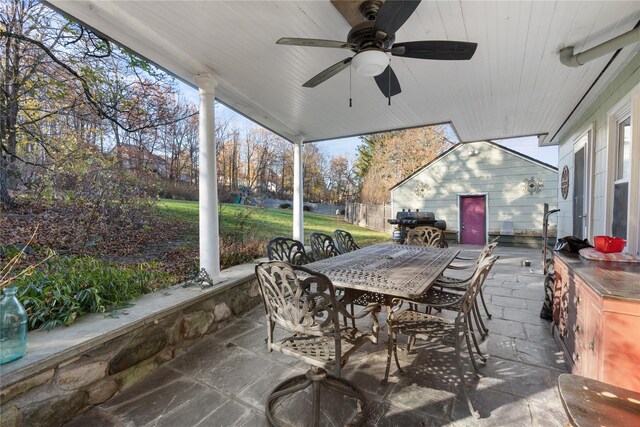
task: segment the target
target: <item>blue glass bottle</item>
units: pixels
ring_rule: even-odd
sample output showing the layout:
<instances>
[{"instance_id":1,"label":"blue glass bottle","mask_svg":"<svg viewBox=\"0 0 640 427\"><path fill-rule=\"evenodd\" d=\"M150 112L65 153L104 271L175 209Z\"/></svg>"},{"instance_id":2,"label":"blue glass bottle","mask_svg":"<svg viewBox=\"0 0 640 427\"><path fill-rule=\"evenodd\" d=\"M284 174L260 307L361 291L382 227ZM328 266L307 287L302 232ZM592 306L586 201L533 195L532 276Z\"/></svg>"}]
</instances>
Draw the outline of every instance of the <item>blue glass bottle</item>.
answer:
<instances>
[{"instance_id":1,"label":"blue glass bottle","mask_svg":"<svg viewBox=\"0 0 640 427\"><path fill-rule=\"evenodd\" d=\"M27 315L25 309L16 297L17 287L4 288L4 297L0 302L0 364L4 364L18 359L26 354L27 348Z\"/></svg>"}]
</instances>

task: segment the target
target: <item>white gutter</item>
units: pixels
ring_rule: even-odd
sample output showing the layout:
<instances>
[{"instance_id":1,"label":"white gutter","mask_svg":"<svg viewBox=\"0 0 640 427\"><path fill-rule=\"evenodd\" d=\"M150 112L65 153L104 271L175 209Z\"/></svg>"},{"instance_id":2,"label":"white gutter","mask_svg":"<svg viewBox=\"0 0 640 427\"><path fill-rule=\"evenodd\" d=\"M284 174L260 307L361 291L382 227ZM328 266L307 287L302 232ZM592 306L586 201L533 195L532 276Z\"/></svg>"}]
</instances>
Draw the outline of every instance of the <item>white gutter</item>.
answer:
<instances>
[{"instance_id":1,"label":"white gutter","mask_svg":"<svg viewBox=\"0 0 640 427\"><path fill-rule=\"evenodd\" d=\"M574 55L574 47L570 46L560 50L560 62L566 66L573 67L578 67L586 63L609 53L611 53L628 45L640 41L640 27L638 27L592 48L580 53Z\"/></svg>"}]
</instances>

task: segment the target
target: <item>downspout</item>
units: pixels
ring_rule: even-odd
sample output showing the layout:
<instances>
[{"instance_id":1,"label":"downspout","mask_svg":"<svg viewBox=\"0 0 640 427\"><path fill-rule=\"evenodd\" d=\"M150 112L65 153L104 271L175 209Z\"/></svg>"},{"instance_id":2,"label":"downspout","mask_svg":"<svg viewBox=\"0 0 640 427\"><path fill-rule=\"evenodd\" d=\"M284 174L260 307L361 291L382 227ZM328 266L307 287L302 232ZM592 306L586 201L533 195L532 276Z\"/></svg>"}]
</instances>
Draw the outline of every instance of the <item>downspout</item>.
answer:
<instances>
[{"instance_id":1,"label":"downspout","mask_svg":"<svg viewBox=\"0 0 640 427\"><path fill-rule=\"evenodd\" d=\"M635 43L640 41L640 27L638 27L601 44L578 54L574 54L574 46L569 46L559 51L561 64L571 67L578 67L588 62L607 54L618 50L630 44Z\"/></svg>"}]
</instances>

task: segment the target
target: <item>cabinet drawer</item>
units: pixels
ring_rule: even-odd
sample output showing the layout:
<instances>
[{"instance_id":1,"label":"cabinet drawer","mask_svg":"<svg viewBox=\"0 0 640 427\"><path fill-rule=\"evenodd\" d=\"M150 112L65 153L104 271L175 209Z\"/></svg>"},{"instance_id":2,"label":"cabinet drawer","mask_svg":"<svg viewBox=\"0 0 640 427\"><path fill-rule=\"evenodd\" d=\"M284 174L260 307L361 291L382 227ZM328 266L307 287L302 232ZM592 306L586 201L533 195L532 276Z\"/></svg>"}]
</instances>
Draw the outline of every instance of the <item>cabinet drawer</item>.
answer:
<instances>
[{"instance_id":1,"label":"cabinet drawer","mask_svg":"<svg viewBox=\"0 0 640 427\"><path fill-rule=\"evenodd\" d=\"M585 353L580 350L581 349L577 349L569 354L570 359L572 364L571 367L571 373L578 375L586 375L585 364Z\"/></svg>"}]
</instances>

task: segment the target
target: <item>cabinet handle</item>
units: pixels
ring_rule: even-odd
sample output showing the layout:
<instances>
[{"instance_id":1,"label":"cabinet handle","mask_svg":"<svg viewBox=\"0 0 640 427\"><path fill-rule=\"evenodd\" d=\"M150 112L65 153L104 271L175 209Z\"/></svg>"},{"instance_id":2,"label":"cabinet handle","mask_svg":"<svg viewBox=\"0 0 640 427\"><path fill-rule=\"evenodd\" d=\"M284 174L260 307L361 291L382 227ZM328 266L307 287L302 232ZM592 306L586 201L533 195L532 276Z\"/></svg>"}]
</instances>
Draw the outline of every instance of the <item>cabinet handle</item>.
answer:
<instances>
[{"instance_id":1,"label":"cabinet handle","mask_svg":"<svg viewBox=\"0 0 640 427\"><path fill-rule=\"evenodd\" d=\"M578 353L574 353L573 358L574 362L578 362L580 359L580 357Z\"/></svg>"},{"instance_id":2,"label":"cabinet handle","mask_svg":"<svg viewBox=\"0 0 640 427\"><path fill-rule=\"evenodd\" d=\"M574 324L573 331L576 333L580 333L581 329L579 325L577 323L575 326Z\"/></svg>"},{"instance_id":3,"label":"cabinet handle","mask_svg":"<svg viewBox=\"0 0 640 427\"><path fill-rule=\"evenodd\" d=\"M595 338L592 338L592 339L589 344L587 348L593 352L595 347Z\"/></svg>"},{"instance_id":4,"label":"cabinet handle","mask_svg":"<svg viewBox=\"0 0 640 427\"><path fill-rule=\"evenodd\" d=\"M578 296L574 299L574 303L577 307L580 304L581 300L582 299Z\"/></svg>"}]
</instances>

